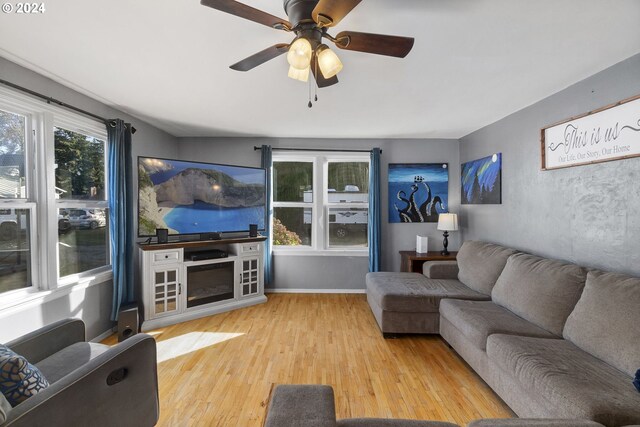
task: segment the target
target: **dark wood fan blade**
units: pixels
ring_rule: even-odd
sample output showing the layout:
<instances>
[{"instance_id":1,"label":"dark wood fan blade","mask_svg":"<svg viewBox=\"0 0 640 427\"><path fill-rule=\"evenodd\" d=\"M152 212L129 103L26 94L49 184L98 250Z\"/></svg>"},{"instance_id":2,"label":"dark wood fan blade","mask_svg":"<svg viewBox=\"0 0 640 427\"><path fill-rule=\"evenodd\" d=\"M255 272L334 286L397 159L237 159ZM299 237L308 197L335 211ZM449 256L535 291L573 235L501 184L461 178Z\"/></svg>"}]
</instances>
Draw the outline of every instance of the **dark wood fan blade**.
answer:
<instances>
[{"instance_id":1,"label":"dark wood fan blade","mask_svg":"<svg viewBox=\"0 0 640 427\"><path fill-rule=\"evenodd\" d=\"M320 0L315 7L312 13L312 18L318 23L322 23L323 26L330 27L337 25L343 18L361 2L361 0ZM321 18L323 17L329 18L328 20Z\"/></svg>"},{"instance_id":2,"label":"dark wood fan blade","mask_svg":"<svg viewBox=\"0 0 640 427\"><path fill-rule=\"evenodd\" d=\"M201 0L201 4L212 8L218 10L256 22L273 28L282 29L282 27L291 28L291 24L287 20L274 16L262 11L233 0Z\"/></svg>"},{"instance_id":3,"label":"dark wood fan blade","mask_svg":"<svg viewBox=\"0 0 640 427\"><path fill-rule=\"evenodd\" d=\"M279 56L288 51L289 45L287 44L277 44L272 46L242 60L235 64L230 66L231 69L238 71L248 71L266 62Z\"/></svg>"},{"instance_id":4,"label":"dark wood fan blade","mask_svg":"<svg viewBox=\"0 0 640 427\"><path fill-rule=\"evenodd\" d=\"M338 34L336 38L338 41L336 44L339 48L349 50L376 54L404 58L410 52L414 44L414 38L395 36L345 31Z\"/></svg>"},{"instance_id":5,"label":"dark wood fan blade","mask_svg":"<svg viewBox=\"0 0 640 427\"><path fill-rule=\"evenodd\" d=\"M317 58L315 54L312 57L310 66L319 89L320 88L331 86L338 83L338 79L336 75L328 79L325 78L317 65Z\"/></svg>"}]
</instances>

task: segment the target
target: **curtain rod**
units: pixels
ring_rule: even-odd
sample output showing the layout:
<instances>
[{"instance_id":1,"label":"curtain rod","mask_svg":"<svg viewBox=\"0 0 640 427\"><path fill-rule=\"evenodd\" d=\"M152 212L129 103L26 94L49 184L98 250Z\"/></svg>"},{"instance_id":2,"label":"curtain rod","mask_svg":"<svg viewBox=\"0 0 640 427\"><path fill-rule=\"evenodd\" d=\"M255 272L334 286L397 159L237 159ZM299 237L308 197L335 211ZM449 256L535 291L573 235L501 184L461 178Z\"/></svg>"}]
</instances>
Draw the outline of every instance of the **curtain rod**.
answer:
<instances>
[{"instance_id":1,"label":"curtain rod","mask_svg":"<svg viewBox=\"0 0 640 427\"><path fill-rule=\"evenodd\" d=\"M346 149L316 149L294 148L272 148L273 151L292 151L315 152L354 152L369 153L373 150L368 150ZM261 150L262 148L258 146L254 146L255 151ZM381 155L383 150L380 150Z\"/></svg>"},{"instance_id":2,"label":"curtain rod","mask_svg":"<svg viewBox=\"0 0 640 427\"><path fill-rule=\"evenodd\" d=\"M53 98L27 88L18 85L2 79L0 79L0 83L1 83L12 88L26 93L41 99L49 104L53 103L70 110L80 113L98 120L110 126L115 127L115 123L114 120L109 120L97 115L90 112L63 102ZM135 134L136 130L132 125L131 132Z\"/></svg>"}]
</instances>

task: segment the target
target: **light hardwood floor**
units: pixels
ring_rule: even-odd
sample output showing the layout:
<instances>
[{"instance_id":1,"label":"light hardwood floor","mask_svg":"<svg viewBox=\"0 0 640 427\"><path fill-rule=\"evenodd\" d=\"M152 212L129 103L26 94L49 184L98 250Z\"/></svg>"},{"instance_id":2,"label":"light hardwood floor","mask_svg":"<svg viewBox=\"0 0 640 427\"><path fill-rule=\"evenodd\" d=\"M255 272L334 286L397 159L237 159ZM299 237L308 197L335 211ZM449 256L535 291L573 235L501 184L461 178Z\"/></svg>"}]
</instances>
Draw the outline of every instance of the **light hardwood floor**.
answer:
<instances>
[{"instance_id":1,"label":"light hardwood floor","mask_svg":"<svg viewBox=\"0 0 640 427\"><path fill-rule=\"evenodd\" d=\"M370 417L446 420L463 425L473 419L488 417L510 417L514 414L469 367L437 336L409 336L388 340L383 339L364 295L269 294L269 301L265 304L166 327L152 333L158 342L158 366L161 408L160 426L225 426L258 427L262 425L271 389L274 384L330 384L335 389L337 418ZM111 337L104 342L113 344L116 337Z\"/></svg>"}]
</instances>

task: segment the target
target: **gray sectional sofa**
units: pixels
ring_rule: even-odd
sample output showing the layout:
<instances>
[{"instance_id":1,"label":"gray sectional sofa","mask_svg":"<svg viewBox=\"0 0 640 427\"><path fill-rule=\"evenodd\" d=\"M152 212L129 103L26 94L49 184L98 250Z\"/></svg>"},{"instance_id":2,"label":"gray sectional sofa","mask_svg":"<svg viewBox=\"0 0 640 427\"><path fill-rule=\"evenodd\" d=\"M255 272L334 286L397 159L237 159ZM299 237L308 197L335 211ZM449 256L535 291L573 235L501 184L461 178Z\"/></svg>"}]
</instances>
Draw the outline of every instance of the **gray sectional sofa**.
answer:
<instances>
[{"instance_id":1,"label":"gray sectional sofa","mask_svg":"<svg viewBox=\"0 0 640 427\"><path fill-rule=\"evenodd\" d=\"M488 243L466 242L459 251L457 276L451 263L426 263L423 276L416 273L370 273L367 278L367 295L374 315L383 333L439 333L520 417L590 419L607 426L621 426L640 423L640 394L632 384L634 374L640 367L640 279L618 274L591 270L572 264L538 257ZM418 316L414 313L421 313L422 319L415 328L409 322ZM468 287L453 297L451 289L460 289L460 285ZM438 321L433 320L433 308L438 305ZM407 307L407 320L402 319L402 307ZM467 298L481 293L485 298ZM400 283L408 278L410 285ZM420 308L420 300L427 308Z\"/></svg>"}]
</instances>

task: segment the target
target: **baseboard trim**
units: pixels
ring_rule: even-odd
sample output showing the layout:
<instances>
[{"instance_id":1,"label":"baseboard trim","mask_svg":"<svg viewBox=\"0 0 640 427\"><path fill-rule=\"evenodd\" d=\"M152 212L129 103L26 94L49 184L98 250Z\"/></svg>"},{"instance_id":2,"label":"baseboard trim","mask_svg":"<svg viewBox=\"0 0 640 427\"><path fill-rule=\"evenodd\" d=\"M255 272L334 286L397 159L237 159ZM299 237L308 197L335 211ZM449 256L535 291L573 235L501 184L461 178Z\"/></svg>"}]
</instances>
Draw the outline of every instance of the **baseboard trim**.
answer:
<instances>
[{"instance_id":1,"label":"baseboard trim","mask_svg":"<svg viewBox=\"0 0 640 427\"><path fill-rule=\"evenodd\" d=\"M114 329L109 329L96 337L90 340L90 342L97 343L98 343L109 337L115 333L113 330Z\"/></svg>"},{"instance_id":2,"label":"baseboard trim","mask_svg":"<svg viewBox=\"0 0 640 427\"><path fill-rule=\"evenodd\" d=\"M274 289L265 289L265 293L280 293L303 294L363 294L367 291L364 289L292 289L276 288Z\"/></svg>"}]
</instances>

